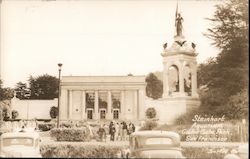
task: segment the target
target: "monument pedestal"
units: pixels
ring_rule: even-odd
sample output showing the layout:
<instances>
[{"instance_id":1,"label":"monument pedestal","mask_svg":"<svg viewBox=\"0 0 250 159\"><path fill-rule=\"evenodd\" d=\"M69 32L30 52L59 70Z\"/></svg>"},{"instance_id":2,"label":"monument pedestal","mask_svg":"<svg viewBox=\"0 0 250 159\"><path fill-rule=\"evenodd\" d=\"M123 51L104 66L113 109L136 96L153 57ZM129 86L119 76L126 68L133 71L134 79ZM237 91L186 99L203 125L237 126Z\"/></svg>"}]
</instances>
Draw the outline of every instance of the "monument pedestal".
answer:
<instances>
[{"instance_id":1,"label":"monument pedestal","mask_svg":"<svg viewBox=\"0 0 250 159\"><path fill-rule=\"evenodd\" d=\"M200 106L200 102L199 98L189 97L184 97L176 96L174 97L166 97L159 100L158 99L157 106L156 105L155 108L159 114L158 113L159 122L162 124L166 124L170 125L174 124L175 120L181 115L198 108Z\"/></svg>"}]
</instances>

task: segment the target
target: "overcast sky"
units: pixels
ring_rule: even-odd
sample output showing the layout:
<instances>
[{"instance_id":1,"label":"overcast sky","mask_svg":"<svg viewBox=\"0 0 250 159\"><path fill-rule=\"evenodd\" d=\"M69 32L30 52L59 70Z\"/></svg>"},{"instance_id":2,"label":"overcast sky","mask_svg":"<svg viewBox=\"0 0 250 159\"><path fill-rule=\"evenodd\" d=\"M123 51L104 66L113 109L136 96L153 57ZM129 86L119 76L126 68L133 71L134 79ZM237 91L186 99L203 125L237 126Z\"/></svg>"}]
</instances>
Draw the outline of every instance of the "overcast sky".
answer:
<instances>
[{"instance_id":1,"label":"overcast sky","mask_svg":"<svg viewBox=\"0 0 250 159\"><path fill-rule=\"evenodd\" d=\"M145 75L150 72L163 70L161 54L163 50L162 45L166 42L171 45L175 31L174 23L175 19L176 0L58 0L54 1L36 0L3 0L1 8L1 69L4 86L14 87L18 81L26 82L30 75L35 76L47 73L51 75L58 76L58 68L57 63L63 63L62 72L62 76L71 75L126 75L129 73L136 75ZM206 18L211 18L215 10L214 5L222 2L218 0L179 0L179 9L184 19L184 35L187 40L198 44L196 49L199 54L197 58L198 63L204 62L207 58L217 56L218 50L211 45L211 41L201 33L205 33L210 23Z\"/></svg>"}]
</instances>

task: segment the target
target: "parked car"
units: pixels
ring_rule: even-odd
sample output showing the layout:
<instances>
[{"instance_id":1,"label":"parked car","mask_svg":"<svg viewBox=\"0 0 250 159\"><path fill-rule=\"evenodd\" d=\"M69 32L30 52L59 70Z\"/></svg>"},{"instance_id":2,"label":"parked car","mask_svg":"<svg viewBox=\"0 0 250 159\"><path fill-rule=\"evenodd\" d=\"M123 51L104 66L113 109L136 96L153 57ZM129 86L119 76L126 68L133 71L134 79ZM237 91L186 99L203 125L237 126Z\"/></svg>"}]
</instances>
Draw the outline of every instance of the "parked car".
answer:
<instances>
[{"instance_id":1,"label":"parked car","mask_svg":"<svg viewBox=\"0 0 250 159\"><path fill-rule=\"evenodd\" d=\"M139 131L131 134L129 141L129 151L126 156L129 158L186 158L182 155L182 151L180 145L180 135L174 132L164 131Z\"/></svg>"},{"instance_id":2,"label":"parked car","mask_svg":"<svg viewBox=\"0 0 250 159\"><path fill-rule=\"evenodd\" d=\"M39 134L35 132L13 132L9 133L5 133L1 135L0 140L0 157L41 157L39 146L40 140Z\"/></svg>"}]
</instances>

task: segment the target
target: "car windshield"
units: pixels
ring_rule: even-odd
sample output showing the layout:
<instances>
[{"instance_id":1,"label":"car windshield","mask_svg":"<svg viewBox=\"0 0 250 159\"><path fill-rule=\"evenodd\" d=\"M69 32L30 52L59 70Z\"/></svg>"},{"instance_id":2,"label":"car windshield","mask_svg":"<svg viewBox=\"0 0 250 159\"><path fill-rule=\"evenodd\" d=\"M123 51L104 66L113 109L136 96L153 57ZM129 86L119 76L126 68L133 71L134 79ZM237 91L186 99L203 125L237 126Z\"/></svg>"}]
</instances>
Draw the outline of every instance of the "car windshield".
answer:
<instances>
[{"instance_id":1,"label":"car windshield","mask_svg":"<svg viewBox=\"0 0 250 159\"><path fill-rule=\"evenodd\" d=\"M166 145L170 146L174 144L173 141L173 139L165 137L151 137L149 138L145 137L141 137L139 138L135 138L135 147L140 148L147 147L151 146L149 147L156 145Z\"/></svg>"},{"instance_id":2,"label":"car windshield","mask_svg":"<svg viewBox=\"0 0 250 159\"><path fill-rule=\"evenodd\" d=\"M19 137L21 138L5 138L1 140L3 140L2 142L4 147L7 146L19 145L28 146L32 147L33 145L33 139L31 138Z\"/></svg>"},{"instance_id":3,"label":"car windshield","mask_svg":"<svg viewBox=\"0 0 250 159\"><path fill-rule=\"evenodd\" d=\"M169 138L149 138L145 139L145 145L149 145L162 144L170 145L174 142L171 141L173 140Z\"/></svg>"}]
</instances>

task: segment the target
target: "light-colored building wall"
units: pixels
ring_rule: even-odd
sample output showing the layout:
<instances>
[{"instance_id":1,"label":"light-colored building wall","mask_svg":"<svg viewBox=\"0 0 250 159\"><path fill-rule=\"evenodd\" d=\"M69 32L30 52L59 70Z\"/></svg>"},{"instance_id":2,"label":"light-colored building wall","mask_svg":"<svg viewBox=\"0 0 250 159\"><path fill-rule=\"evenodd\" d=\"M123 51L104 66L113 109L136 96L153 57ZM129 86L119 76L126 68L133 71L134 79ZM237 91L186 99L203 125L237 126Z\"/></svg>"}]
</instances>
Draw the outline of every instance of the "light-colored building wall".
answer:
<instances>
[{"instance_id":1,"label":"light-colored building wall","mask_svg":"<svg viewBox=\"0 0 250 159\"><path fill-rule=\"evenodd\" d=\"M86 103L85 99L86 93L92 92L95 96L95 104L93 112L93 119L97 120L100 119L100 109L98 109L98 98L101 92L107 95L107 100L106 119L112 120L114 116L111 101L111 95L115 93L120 93L120 101L121 107L119 111L119 119L124 120L138 120L143 118L139 111L144 111L145 85L145 76L63 76L61 81L60 114L60 120L69 120L67 119L76 120L82 120L87 119Z\"/></svg>"},{"instance_id":2,"label":"light-colored building wall","mask_svg":"<svg viewBox=\"0 0 250 159\"><path fill-rule=\"evenodd\" d=\"M57 108L57 99L51 100L21 100L17 98L14 97L11 101L11 110L17 110L19 114L18 119L32 119L36 118L41 119L51 119L50 114L50 109L52 106L56 106Z\"/></svg>"}]
</instances>

